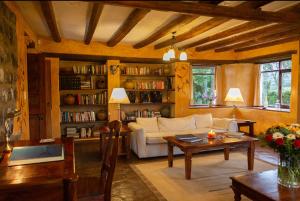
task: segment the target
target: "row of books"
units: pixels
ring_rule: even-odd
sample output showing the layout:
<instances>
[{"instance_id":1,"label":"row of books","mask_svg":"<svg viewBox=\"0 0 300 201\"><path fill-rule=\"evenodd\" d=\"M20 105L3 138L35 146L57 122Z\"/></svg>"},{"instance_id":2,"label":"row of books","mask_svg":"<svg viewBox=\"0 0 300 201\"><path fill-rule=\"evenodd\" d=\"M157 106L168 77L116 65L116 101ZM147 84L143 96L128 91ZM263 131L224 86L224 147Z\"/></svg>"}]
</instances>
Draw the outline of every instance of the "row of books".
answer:
<instances>
[{"instance_id":1,"label":"row of books","mask_svg":"<svg viewBox=\"0 0 300 201\"><path fill-rule=\"evenodd\" d=\"M125 120L134 120L139 117L147 118L156 117L161 117L161 113L158 111L151 110L145 109L147 110L137 110L126 114Z\"/></svg>"},{"instance_id":2,"label":"row of books","mask_svg":"<svg viewBox=\"0 0 300 201\"><path fill-rule=\"evenodd\" d=\"M95 112L94 111L90 111L88 112L62 112L61 115L61 122L66 123L70 123L70 122L74 123L79 122L95 122L96 120Z\"/></svg>"},{"instance_id":3,"label":"row of books","mask_svg":"<svg viewBox=\"0 0 300 201\"><path fill-rule=\"evenodd\" d=\"M71 127L67 127L66 130L66 137L81 138L98 137L100 136L100 131L98 130L92 131L92 128L88 127L87 128L83 127L81 128Z\"/></svg>"},{"instance_id":4,"label":"row of books","mask_svg":"<svg viewBox=\"0 0 300 201\"><path fill-rule=\"evenodd\" d=\"M107 104L107 91L104 91L97 94L91 94L87 95L77 94L76 99L77 97L77 104L80 105L84 105L103 104Z\"/></svg>"},{"instance_id":5,"label":"row of books","mask_svg":"<svg viewBox=\"0 0 300 201\"><path fill-rule=\"evenodd\" d=\"M91 89L92 88L91 85L91 81L81 81L80 84L80 88L83 89Z\"/></svg>"},{"instance_id":6,"label":"row of books","mask_svg":"<svg viewBox=\"0 0 300 201\"><path fill-rule=\"evenodd\" d=\"M126 66L122 68L121 69L121 74L124 75L163 75L164 73L164 66L157 68L155 68L147 66L141 67L135 66Z\"/></svg>"},{"instance_id":7,"label":"row of books","mask_svg":"<svg viewBox=\"0 0 300 201\"><path fill-rule=\"evenodd\" d=\"M165 89L165 82L161 80L157 81L143 81L135 82L135 89L161 89L159 90Z\"/></svg>"},{"instance_id":8,"label":"row of books","mask_svg":"<svg viewBox=\"0 0 300 201\"><path fill-rule=\"evenodd\" d=\"M63 90L70 90L74 89L72 90L80 89L81 87L81 81L79 77L72 76L72 77L65 76L61 76L60 79L60 89Z\"/></svg>"},{"instance_id":9,"label":"row of books","mask_svg":"<svg viewBox=\"0 0 300 201\"><path fill-rule=\"evenodd\" d=\"M96 75L106 75L107 73L107 65L103 64L105 65L100 65L96 64L98 65L92 65L78 66L74 65L73 68L73 73L75 74L79 74Z\"/></svg>"}]
</instances>

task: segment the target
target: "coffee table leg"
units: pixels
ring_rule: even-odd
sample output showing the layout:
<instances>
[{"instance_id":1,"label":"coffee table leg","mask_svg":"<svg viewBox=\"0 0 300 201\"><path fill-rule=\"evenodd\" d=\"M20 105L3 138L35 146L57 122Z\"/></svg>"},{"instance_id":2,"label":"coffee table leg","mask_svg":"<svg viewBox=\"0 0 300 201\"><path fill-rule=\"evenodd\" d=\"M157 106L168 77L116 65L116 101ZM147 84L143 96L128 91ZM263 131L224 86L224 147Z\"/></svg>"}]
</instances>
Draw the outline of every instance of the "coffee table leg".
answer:
<instances>
[{"instance_id":1,"label":"coffee table leg","mask_svg":"<svg viewBox=\"0 0 300 201\"><path fill-rule=\"evenodd\" d=\"M168 142L168 167L173 167L173 149L174 145L170 142Z\"/></svg>"},{"instance_id":2,"label":"coffee table leg","mask_svg":"<svg viewBox=\"0 0 300 201\"><path fill-rule=\"evenodd\" d=\"M255 145L254 141L250 141L252 142L249 142L248 152L247 156L248 154L248 170L253 170L254 164L254 159Z\"/></svg>"},{"instance_id":3,"label":"coffee table leg","mask_svg":"<svg viewBox=\"0 0 300 201\"><path fill-rule=\"evenodd\" d=\"M186 153L185 151L185 175L186 179L189 179L187 180L191 179L191 173L192 157L192 153L187 151Z\"/></svg>"},{"instance_id":4,"label":"coffee table leg","mask_svg":"<svg viewBox=\"0 0 300 201\"><path fill-rule=\"evenodd\" d=\"M225 160L229 160L229 157L230 147L225 147L224 150L224 158Z\"/></svg>"},{"instance_id":5,"label":"coffee table leg","mask_svg":"<svg viewBox=\"0 0 300 201\"><path fill-rule=\"evenodd\" d=\"M241 193L234 187L232 187L232 188L234 192L234 201L241 201Z\"/></svg>"}]
</instances>

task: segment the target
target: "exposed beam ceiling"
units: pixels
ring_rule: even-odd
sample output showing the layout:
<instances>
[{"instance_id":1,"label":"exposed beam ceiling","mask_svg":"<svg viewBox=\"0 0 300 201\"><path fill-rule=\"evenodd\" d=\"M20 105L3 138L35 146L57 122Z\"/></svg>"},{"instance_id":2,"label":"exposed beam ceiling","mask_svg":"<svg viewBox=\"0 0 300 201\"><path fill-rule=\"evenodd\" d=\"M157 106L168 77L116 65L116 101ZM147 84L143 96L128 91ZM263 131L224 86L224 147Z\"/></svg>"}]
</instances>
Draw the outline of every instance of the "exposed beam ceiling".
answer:
<instances>
[{"instance_id":1,"label":"exposed beam ceiling","mask_svg":"<svg viewBox=\"0 0 300 201\"><path fill-rule=\"evenodd\" d=\"M262 37L270 35L277 33L284 32L288 30L292 30L296 27L298 26L294 25L284 26L281 24L275 24L277 25L272 25L264 28L249 32L235 36L222 40L205 45L200 46L196 47L196 51L203 51L211 49L214 49L226 46L231 44L240 42L250 40L254 38Z\"/></svg>"},{"instance_id":2,"label":"exposed beam ceiling","mask_svg":"<svg viewBox=\"0 0 300 201\"><path fill-rule=\"evenodd\" d=\"M58 29L54 12L53 6L51 1L41 1L40 3L43 14L47 23L49 29L51 33L52 37L55 42L61 42L61 37L59 32Z\"/></svg>"},{"instance_id":3,"label":"exposed beam ceiling","mask_svg":"<svg viewBox=\"0 0 300 201\"><path fill-rule=\"evenodd\" d=\"M107 46L113 47L114 46L120 42L134 27L137 23L141 21L145 16L145 15L151 11L150 9L139 9L137 8L132 11L125 21L112 37L107 43Z\"/></svg>"},{"instance_id":4,"label":"exposed beam ceiling","mask_svg":"<svg viewBox=\"0 0 300 201\"><path fill-rule=\"evenodd\" d=\"M281 32L266 36L262 37L260 37L243 42L234 44L233 45L229 45L221 48L215 49L215 52L222 52L237 49L251 46L256 45L263 43L270 42L280 39L289 38L300 35L300 29L298 28L296 28L296 29L283 32Z\"/></svg>"},{"instance_id":5,"label":"exposed beam ceiling","mask_svg":"<svg viewBox=\"0 0 300 201\"><path fill-rule=\"evenodd\" d=\"M184 15L180 15L151 35L147 38L134 45L133 47L138 49L148 45L153 42L159 39L167 34L171 31L176 27L179 26L177 27L183 26L189 23L195 19L199 17L198 16Z\"/></svg>"},{"instance_id":6,"label":"exposed beam ceiling","mask_svg":"<svg viewBox=\"0 0 300 201\"><path fill-rule=\"evenodd\" d=\"M94 1L93 5L88 26L86 28L85 36L84 40L85 44L89 44L91 41L96 28L100 17L103 9L103 4L95 2Z\"/></svg>"},{"instance_id":7,"label":"exposed beam ceiling","mask_svg":"<svg viewBox=\"0 0 300 201\"><path fill-rule=\"evenodd\" d=\"M235 48L235 52L247 51L250 50L266 47L280 44L288 42L297 41L295 40L300 40L300 36L291 36L293 37L281 39L275 40L271 42L268 42L255 45L247 47L236 49Z\"/></svg>"},{"instance_id":8,"label":"exposed beam ceiling","mask_svg":"<svg viewBox=\"0 0 300 201\"><path fill-rule=\"evenodd\" d=\"M140 48L144 47L170 33L173 29L177 27L181 27L191 22L197 18L198 18L198 16L190 15L184 15L180 14L174 19L173 20L162 27L154 33L149 36L145 39L135 44L133 47L137 49ZM222 1L202 1L202 3L208 3L216 5Z\"/></svg>"},{"instance_id":9,"label":"exposed beam ceiling","mask_svg":"<svg viewBox=\"0 0 300 201\"><path fill-rule=\"evenodd\" d=\"M253 21L253 20L269 22L286 23L299 23L300 18L300 14L296 13L285 13L285 15L282 15L279 13L274 12L257 10L253 9L241 9L237 10L236 8L209 4L205 3L199 3L175 1L101 1L108 4L109 4L139 8L150 9L164 11L170 11L177 12L185 14L210 16L215 17L224 17L243 20Z\"/></svg>"},{"instance_id":10,"label":"exposed beam ceiling","mask_svg":"<svg viewBox=\"0 0 300 201\"><path fill-rule=\"evenodd\" d=\"M184 33L177 36L176 37L176 43L192 38L211 29L216 27L230 20L229 18L219 17L215 17L199 25ZM235 7L236 9L249 8L257 8L270 2L271 1L252 1L248 2L245 2ZM155 44L155 49L158 49L169 46L170 44L171 46L174 41L172 39L168 39L156 45Z\"/></svg>"},{"instance_id":11,"label":"exposed beam ceiling","mask_svg":"<svg viewBox=\"0 0 300 201\"><path fill-rule=\"evenodd\" d=\"M193 47L206 43L216 40L218 40L232 35L241 33L246 31L264 26L270 24L266 22L257 21L253 21L251 22L247 22L245 23L229 29L218 33L214 35L203 38L199 40L185 45L180 48L185 49ZM283 9L277 12L282 14L285 12L297 12L299 11L300 3L299 4Z\"/></svg>"}]
</instances>

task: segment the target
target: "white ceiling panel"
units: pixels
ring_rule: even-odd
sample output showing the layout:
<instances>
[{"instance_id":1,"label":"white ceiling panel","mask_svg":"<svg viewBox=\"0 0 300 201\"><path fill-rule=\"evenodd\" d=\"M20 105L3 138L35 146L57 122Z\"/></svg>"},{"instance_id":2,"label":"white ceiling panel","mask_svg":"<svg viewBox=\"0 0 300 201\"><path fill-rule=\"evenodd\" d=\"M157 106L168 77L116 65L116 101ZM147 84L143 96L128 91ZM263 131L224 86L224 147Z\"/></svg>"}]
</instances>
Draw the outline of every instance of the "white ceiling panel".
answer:
<instances>
[{"instance_id":1,"label":"white ceiling panel","mask_svg":"<svg viewBox=\"0 0 300 201\"><path fill-rule=\"evenodd\" d=\"M44 18L39 2L33 1L17 1L16 3L25 19L28 23L32 29L37 35L45 37L51 36L47 25L44 19Z\"/></svg>"},{"instance_id":2,"label":"white ceiling panel","mask_svg":"<svg viewBox=\"0 0 300 201\"><path fill-rule=\"evenodd\" d=\"M57 23L62 38L64 38L76 40L81 40L81 42L84 38L86 25L88 21L88 15L87 17L89 7L89 3L85 2L75 1L53 1L53 5Z\"/></svg>"},{"instance_id":3,"label":"white ceiling panel","mask_svg":"<svg viewBox=\"0 0 300 201\"><path fill-rule=\"evenodd\" d=\"M102 12L101 16L95 31L93 39L95 41L107 42L119 28L129 15L133 9L128 7L122 7L107 5L105 5Z\"/></svg>"}]
</instances>

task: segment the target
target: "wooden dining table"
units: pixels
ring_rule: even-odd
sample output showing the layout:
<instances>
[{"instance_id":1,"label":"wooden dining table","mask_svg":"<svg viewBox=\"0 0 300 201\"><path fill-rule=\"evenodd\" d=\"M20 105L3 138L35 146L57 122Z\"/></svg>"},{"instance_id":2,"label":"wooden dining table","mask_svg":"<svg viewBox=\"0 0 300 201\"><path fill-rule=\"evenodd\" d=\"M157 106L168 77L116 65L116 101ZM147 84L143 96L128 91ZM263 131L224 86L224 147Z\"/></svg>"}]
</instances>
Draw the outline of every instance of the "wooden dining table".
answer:
<instances>
[{"instance_id":1,"label":"wooden dining table","mask_svg":"<svg viewBox=\"0 0 300 201\"><path fill-rule=\"evenodd\" d=\"M77 201L77 186L78 176L75 171L74 143L72 138L66 138L64 139L55 139L55 141L47 144L64 144L64 160L59 161L39 163L23 165L8 166L8 161L11 153L5 153L2 155L2 159L0 163L0 201L38 201L36 200L43 201L57 201L61 200L66 201ZM17 141L19 142L12 143L13 147L24 146L29 146L42 145L37 141Z\"/></svg>"}]
</instances>

